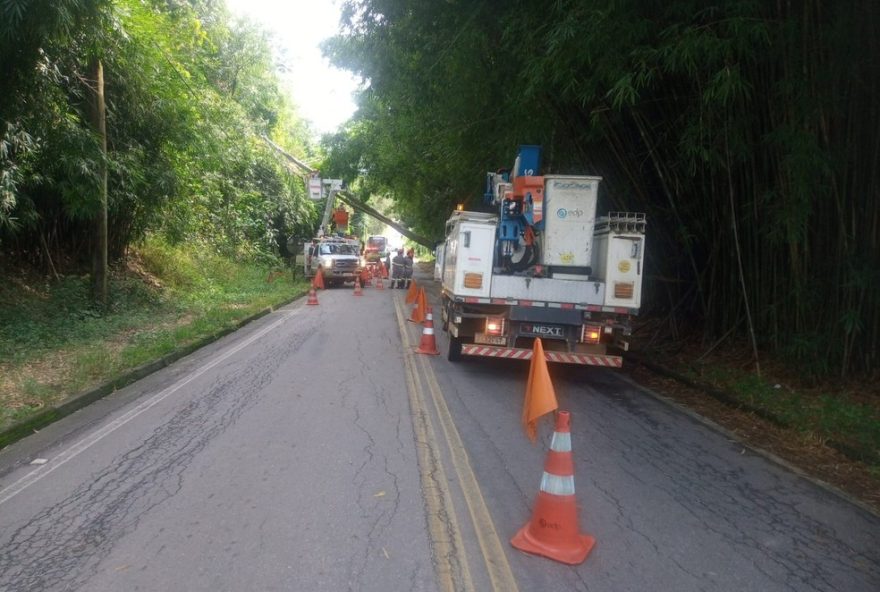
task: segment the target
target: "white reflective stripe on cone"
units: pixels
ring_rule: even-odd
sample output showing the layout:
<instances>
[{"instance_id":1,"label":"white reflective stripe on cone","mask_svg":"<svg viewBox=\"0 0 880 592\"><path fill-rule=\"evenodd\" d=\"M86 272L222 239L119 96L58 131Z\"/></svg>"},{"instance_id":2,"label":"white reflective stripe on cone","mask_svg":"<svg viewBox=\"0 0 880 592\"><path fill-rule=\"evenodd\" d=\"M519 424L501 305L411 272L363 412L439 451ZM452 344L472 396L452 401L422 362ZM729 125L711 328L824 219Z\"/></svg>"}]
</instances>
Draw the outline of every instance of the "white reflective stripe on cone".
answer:
<instances>
[{"instance_id":1,"label":"white reflective stripe on cone","mask_svg":"<svg viewBox=\"0 0 880 592\"><path fill-rule=\"evenodd\" d=\"M434 332L433 328L424 328L423 333L423 334L432 335L434 334Z\"/></svg>"},{"instance_id":2,"label":"white reflective stripe on cone","mask_svg":"<svg viewBox=\"0 0 880 592\"><path fill-rule=\"evenodd\" d=\"M545 471L542 476L540 487L540 491L554 495L575 495L574 476L561 476L550 474Z\"/></svg>"},{"instance_id":3,"label":"white reflective stripe on cone","mask_svg":"<svg viewBox=\"0 0 880 592\"><path fill-rule=\"evenodd\" d=\"M571 452L571 434L568 432L554 432L551 442L550 449L556 452Z\"/></svg>"}]
</instances>

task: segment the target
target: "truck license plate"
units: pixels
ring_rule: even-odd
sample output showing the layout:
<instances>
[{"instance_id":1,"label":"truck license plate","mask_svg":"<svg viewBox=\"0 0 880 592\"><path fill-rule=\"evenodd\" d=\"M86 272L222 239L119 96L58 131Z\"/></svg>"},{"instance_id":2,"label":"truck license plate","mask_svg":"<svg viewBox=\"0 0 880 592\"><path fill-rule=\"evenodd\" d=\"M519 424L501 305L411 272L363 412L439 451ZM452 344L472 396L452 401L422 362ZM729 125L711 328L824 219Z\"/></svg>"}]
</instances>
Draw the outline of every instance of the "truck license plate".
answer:
<instances>
[{"instance_id":1,"label":"truck license plate","mask_svg":"<svg viewBox=\"0 0 880 592\"><path fill-rule=\"evenodd\" d=\"M487 335L483 333L476 333L474 339L475 343L483 345L489 345L506 346L506 338L503 336Z\"/></svg>"}]
</instances>

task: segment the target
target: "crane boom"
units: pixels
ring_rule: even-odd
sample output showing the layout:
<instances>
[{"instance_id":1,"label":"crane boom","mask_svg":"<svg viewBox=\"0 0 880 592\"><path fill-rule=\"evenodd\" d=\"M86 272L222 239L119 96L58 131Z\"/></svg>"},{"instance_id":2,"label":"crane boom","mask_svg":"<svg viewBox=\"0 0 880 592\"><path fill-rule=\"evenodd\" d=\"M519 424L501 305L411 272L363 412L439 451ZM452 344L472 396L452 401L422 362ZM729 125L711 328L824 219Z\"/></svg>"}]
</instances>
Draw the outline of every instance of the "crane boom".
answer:
<instances>
[{"instance_id":1,"label":"crane boom","mask_svg":"<svg viewBox=\"0 0 880 592\"><path fill-rule=\"evenodd\" d=\"M311 167L298 159L278 145L269 139L265 134L260 137L273 149L299 168L304 172L310 174L318 173L318 170Z\"/></svg>"},{"instance_id":2,"label":"crane boom","mask_svg":"<svg viewBox=\"0 0 880 592\"><path fill-rule=\"evenodd\" d=\"M384 215L368 205L347 193L331 190L328 196L324 214L322 219L321 228L327 229L333 205L337 197L346 204L386 224L397 231L402 235L429 249L433 249L436 241L432 241L410 230ZM298 159L263 135L262 138L269 146L302 171L310 175L319 172Z\"/></svg>"},{"instance_id":3,"label":"crane boom","mask_svg":"<svg viewBox=\"0 0 880 592\"><path fill-rule=\"evenodd\" d=\"M337 192L336 196L342 201L352 207L386 224L404 236L429 249L433 249L435 245L436 241L432 241L410 230L384 215L368 205L347 193L343 192Z\"/></svg>"}]
</instances>

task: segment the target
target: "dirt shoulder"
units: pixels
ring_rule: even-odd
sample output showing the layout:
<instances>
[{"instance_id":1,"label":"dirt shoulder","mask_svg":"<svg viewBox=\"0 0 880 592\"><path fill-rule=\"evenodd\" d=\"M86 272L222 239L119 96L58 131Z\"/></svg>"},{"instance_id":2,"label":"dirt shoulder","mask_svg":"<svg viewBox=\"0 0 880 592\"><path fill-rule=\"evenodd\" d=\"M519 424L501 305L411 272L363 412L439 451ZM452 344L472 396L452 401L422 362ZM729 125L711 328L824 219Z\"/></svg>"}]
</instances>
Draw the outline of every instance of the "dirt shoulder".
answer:
<instances>
[{"instance_id":1,"label":"dirt shoulder","mask_svg":"<svg viewBox=\"0 0 880 592\"><path fill-rule=\"evenodd\" d=\"M765 417L763 413L737 407L714 397L704 389L695 387L633 361L625 365L625 371L636 382L716 423L729 431L745 444L776 456L810 477L826 483L868 506L880 515L880 468L875 464L854 459L839 450L832 439L800 426L784 426ZM827 400L829 392L836 392L838 396L858 399L861 408L880 417L880 398L875 391L876 386L865 384L849 384L844 391L836 380L824 383L803 384L784 366L768 362L762 373L762 380L775 386L797 391L798 400L806 407L820 400ZM698 355L695 348L685 347L675 356L651 356L651 366L659 365L672 373L687 376L692 375ZM700 361L717 369L726 365L730 371L741 371L743 355L741 347L720 351L711 358ZM717 394L724 394L724 388L706 380L706 386ZM847 434L841 434L841 441Z\"/></svg>"}]
</instances>

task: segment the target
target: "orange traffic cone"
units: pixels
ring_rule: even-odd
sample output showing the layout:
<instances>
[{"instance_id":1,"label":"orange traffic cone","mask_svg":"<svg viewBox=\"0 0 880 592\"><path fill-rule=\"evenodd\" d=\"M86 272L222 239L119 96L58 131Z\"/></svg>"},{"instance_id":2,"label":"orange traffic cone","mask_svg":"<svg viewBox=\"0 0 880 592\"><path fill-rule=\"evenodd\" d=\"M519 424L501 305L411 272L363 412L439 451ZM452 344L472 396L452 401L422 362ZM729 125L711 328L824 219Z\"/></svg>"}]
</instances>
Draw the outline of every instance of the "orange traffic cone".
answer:
<instances>
[{"instance_id":1,"label":"orange traffic cone","mask_svg":"<svg viewBox=\"0 0 880 592\"><path fill-rule=\"evenodd\" d=\"M376 280L376 288L380 290L384 290L384 276L381 270Z\"/></svg>"},{"instance_id":2,"label":"orange traffic cone","mask_svg":"<svg viewBox=\"0 0 880 592\"><path fill-rule=\"evenodd\" d=\"M389 277L388 270L385 265L384 262L380 262L381 270L381 279L386 279Z\"/></svg>"},{"instance_id":3,"label":"orange traffic cone","mask_svg":"<svg viewBox=\"0 0 880 592\"><path fill-rule=\"evenodd\" d=\"M319 304L315 287L311 286L309 291L307 305L317 305Z\"/></svg>"},{"instance_id":4,"label":"orange traffic cone","mask_svg":"<svg viewBox=\"0 0 880 592\"><path fill-rule=\"evenodd\" d=\"M361 287L360 278L356 278L355 281L355 285L353 295L356 296L361 296L363 295Z\"/></svg>"},{"instance_id":5,"label":"orange traffic cone","mask_svg":"<svg viewBox=\"0 0 880 592\"><path fill-rule=\"evenodd\" d=\"M409 321L417 323L422 323L425 319L427 303L425 293L423 288L420 288L416 298L416 304L413 309Z\"/></svg>"},{"instance_id":6,"label":"orange traffic cone","mask_svg":"<svg viewBox=\"0 0 880 592\"><path fill-rule=\"evenodd\" d=\"M325 289L323 277L323 272L320 270L318 270L318 273L314 276L312 284L314 288L319 289Z\"/></svg>"},{"instance_id":7,"label":"orange traffic cone","mask_svg":"<svg viewBox=\"0 0 880 592\"><path fill-rule=\"evenodd\" d=\"M428 306L426 309L426 316L423 327L423 331L420 344L416 350L417 353L432 355L437 355L440 353L437 347L434 333L432 307Z\"/></svg>"},{"instance_id":8,"label":"orange traffic cone","mask_svg":"<svg viewBox=\"0 0 880 592\"><path fill-rule=\"evenodd\" d=\"M538 495L535 502L531 520L511 540L512 546L523 551L543 556L570 565L575 565L583 562L595 544L595 538L585 534L580 534L574 483L574 465L571 452L570 415L568 411L561 411L557 414L555 430L548 453Z\"/></svg>"},{"instance_id":9,"label":"orange traffic cone","mask_svg":"<svg viewBox=\"0 0 880 592\"><path fill-rule=\"evenodd\" d=\"M413 279L410 283L405 299L405 303L408 304L416 303L417 301L419 288L417 287L416 283Z\"/></svg>"}]
</instances>

